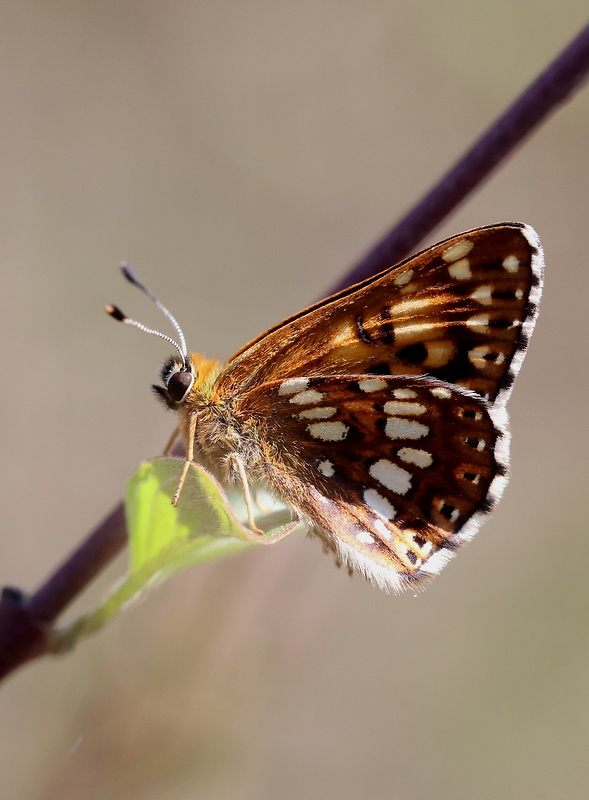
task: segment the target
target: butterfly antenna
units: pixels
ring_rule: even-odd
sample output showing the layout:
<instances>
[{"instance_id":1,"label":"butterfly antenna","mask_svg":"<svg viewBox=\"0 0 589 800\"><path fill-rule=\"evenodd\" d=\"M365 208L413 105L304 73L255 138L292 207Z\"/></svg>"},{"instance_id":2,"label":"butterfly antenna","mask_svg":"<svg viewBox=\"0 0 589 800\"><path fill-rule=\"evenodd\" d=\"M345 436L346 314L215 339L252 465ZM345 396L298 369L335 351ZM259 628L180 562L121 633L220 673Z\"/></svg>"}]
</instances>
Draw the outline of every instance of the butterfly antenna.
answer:
<instances>
[{"instance_id":1,"label":"butterfly antenna","mask_svg":"<svg viewBox=\"0 0 589 800\"><path fill-rule=\"evenodd\" d=\"M163 314L167 317L174 327L178 335L181 346L180 351L187 360L188 354L185 338L182 329L173 315L138 278L134 271L128 263L124 262L121 265L121 270L128 281L138 288L149 297Z\"/></svg>"},{"instance_id":2,"label":"butterfly antenna","mask_svg":"<svg viewBox=\"0 0 589 800\"><path fill-rule=\"evenodd\" d=\"M107 305L104 310L116 320L135 327L144 332L161 338L173 345L178 351L187 368L190 368L187 355L182 350L179 344L172 338L156 330L151 329L139 322L128 317L116 306L112 305Z\"/></svg>"},{"instance_id":3,"label":"butterfly antenna","mask_svg":"<svg viewBox=\"0 0 589 800\"><path fill-rule=\"evenodd\" d=\"M129 325L133 326L146 333L157 336L167 341L177 349L187 368L190 369L190 361L184 335L178 323L172 314L138 278L134 271L129 264L122 262L121 269L127 280L148 296L172 324L178 333L179 343L170 337L156 330L149 328L141 323L128 317L116 306L112 305L108 305L105 310L111 316L117 320Z\"/></svg>"}]
</instances>

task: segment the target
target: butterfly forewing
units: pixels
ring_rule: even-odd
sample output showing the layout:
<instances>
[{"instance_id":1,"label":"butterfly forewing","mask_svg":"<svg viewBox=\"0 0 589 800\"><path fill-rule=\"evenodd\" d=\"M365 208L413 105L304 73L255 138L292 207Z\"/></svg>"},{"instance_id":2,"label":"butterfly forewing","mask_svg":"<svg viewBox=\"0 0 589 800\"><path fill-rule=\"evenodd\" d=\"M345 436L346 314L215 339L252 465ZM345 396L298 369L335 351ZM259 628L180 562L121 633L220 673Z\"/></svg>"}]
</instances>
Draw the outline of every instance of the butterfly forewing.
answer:
<instances>
[{"instance_id":1,"label":"butterfly forewing","mask_svg":"<svg viewBox=\"0 0 589 800\"><path fill-rule=\"evenodd\" d=\"M504 400L513 382L535 320L541 285L541 260L537 236L529 226L511 223L473 230L434 245L397 266L296 315L258 337L231 359L222 378L226 393L241 391L260 383L302 375L366 374L381 375L427 375L472 390L493 402L501 391Z\"/></svg>"},{"instance_id":2,"label":"butterfly forewing","mask_svg":"<svg viewBox=\"0 0 589 800\"><path fill-rule=\"evenodd\" d=\"M506 482L508 446L502 413L494 421L486 403L472 393L426 377L339 376L299 378L265 384L246 393L240 400L240 415L256 414L258 409L272 408L272 413L259 422L258 430L264 455L264 475L277 492L313 523L316 531L345 564L364 573L377 584L393 590L436 573L457 545L474 534L480 518L499 497Z\"/></svg>"}]
</instances>

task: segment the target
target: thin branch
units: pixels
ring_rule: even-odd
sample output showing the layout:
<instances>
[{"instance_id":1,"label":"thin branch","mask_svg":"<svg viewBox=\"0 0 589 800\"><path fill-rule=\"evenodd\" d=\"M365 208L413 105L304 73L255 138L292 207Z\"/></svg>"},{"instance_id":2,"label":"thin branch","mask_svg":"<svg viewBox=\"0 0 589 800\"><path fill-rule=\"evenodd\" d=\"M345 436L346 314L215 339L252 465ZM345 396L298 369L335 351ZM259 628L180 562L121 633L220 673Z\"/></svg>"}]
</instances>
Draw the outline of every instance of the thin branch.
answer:
<instances>
[{"instance_id":1,"label":"thin branch","mask_svg":"<svg viewBox=\"0 0 589 800\"><path fill-rule=\"evenodd\" d=\"M52 647L52 624L58 616L72 601L125 547L127 538L123 506L120 502L34 594L27 598L20 590L8 587L4 589L0 598L0 679L25 662L51 651Z\"/></svg>"},{"instance_id":2,"label":"thin branch","mask_svg":"<svg viewBox=\"0 0 589 800\"><path fill-rule=\"evenodd\" d=\"M533 130L574 93L586 79L589 71L589 24L491 126L479 139L405 216L348 272L329 294L346 288L391 266L414 252L422 240L447 216L513 152Z\"/></svg>"},{"instance_id":3,"label":"thin branch","mask_svg":"<svg viewBox=\"0 0 589 800\"><path fill-rule=\"evenodd\" d=\"M123 504L121 502L112 510L73 553L29 599L27 603L27 609L34 617L47 622L53 621L88 584L125 548L127 537Z\"/></svg>"},{"instance_id":4,"label":"thin branch","mask_svg":"<svg viewBox=\"0 0 589 800\"><path fill-rule=\"evenodd\" d=\"M587 26L529 88L442 179L345 277L337 288L344 288L393 264L411 253L420 242L500 163L515 149L532 130L577 89L589 72L589 26ZM38 590L28 598L17 589L6 588L0 598L0 679L24 663L51 651L52 644L51 627L57 617L104 567L108 565L127 543L123 506L119 504Z\"/></svg>"}]
</instances>

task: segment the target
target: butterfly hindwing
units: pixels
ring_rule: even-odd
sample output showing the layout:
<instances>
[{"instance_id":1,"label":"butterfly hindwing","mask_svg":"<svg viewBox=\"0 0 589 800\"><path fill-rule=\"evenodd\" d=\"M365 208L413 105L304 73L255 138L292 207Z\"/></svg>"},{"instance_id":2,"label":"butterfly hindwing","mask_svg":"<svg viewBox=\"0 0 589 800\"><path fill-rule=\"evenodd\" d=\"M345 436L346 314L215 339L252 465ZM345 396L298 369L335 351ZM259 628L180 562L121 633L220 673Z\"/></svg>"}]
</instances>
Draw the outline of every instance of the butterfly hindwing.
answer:
<instances>
[{"instance_id":1,"label":"butterfly hindwing","mask_svg":"<svg viewBox=\"0 0 589 800\"><path fill-rule=\"evenodd\" d=\"M508 444L504 410L492 409L475 394L427 377L357 376L302 377L265 384L247 393L241 400L240 415L256 414L258 408L272 408L272 414L259 423L258 433L265 456L264 475L273 488L308 520L340 560L385 588L396 589L436 573L459 544L474 535L482 517L499 497L507 480Z\"/></svg>"}]
</instances>

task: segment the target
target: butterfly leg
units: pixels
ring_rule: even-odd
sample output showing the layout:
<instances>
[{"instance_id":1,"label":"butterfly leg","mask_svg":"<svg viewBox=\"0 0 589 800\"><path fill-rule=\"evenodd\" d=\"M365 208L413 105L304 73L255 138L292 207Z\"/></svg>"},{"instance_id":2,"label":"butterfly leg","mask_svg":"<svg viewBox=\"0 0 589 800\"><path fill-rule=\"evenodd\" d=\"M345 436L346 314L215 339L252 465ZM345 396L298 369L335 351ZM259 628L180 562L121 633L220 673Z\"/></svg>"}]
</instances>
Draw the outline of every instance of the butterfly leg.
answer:
<instances>
[{"instance_id":1,"label":"butterfly leg","mask_svg":"<svg viewBox=\"0 0 589 800\"><path fill-rule=\"evenodd\" d=\"M171 504L174 506L178 505L179 498L189 470L190 466L193 462L194 450L194 442L196 430L196 414L192 413L189 418L188 433L187 440L185 461L183 467L175 494ZM178 428L175 433L174 438L170 440L169 445L173 443L177 437L178 432Z\"/></svg>"},{"instance_id":2,"label":"butterfly leg","mask_svg":"<svg viewBox=\"0 0 589 800\"><path fill-rule=\"evenodd\" d=\"M242 485L242 489L248 517L248 525L251 531L258 536L263 536L264 532L256 526L254 518L253 505L248 479L242 459L236 454L232 454L231 461L236 468Z\"/></svg>"},{"instance_id":3,"label":"butterfly leg","mask_svg":"<svg viewBox=\"0 0 589 800\"><path fill-rule=\"evenodd\" d=\"M284 530L273 535L268 535L255 524L253 513L252 500L249 484L243 462L237 454L231 454L230 461L235 465L241 481L248 518L248 524L251 532L246 534L246 538L257 543L270 544L275 542L287 535L296 526L297 521ZM194 462L194 444L196 429L196 414L191 414L189 420L185 461L173 500L172 505L176 506L178 501L190 467Z\"/></svg>"},{"instance_id":4,"label":"butterfly leg","mask_svg":"<svg viewBox=\"0 0 589 800\"><path fill-rule=\"evenodd\" d=\"M251 533L246 534L246 538L251 541L262 544L271 544L279 540L290 533L295 526L296 528L297 521L281 532L269 535L257 526L254 519L252 497L247 476L243 462L239 455L232 453L230 459L237 470L242 484L242 489L248 517L248 526Z\"/></svg>"}]
</instances>

